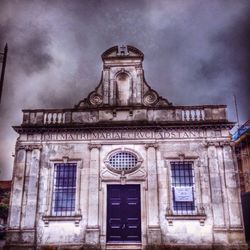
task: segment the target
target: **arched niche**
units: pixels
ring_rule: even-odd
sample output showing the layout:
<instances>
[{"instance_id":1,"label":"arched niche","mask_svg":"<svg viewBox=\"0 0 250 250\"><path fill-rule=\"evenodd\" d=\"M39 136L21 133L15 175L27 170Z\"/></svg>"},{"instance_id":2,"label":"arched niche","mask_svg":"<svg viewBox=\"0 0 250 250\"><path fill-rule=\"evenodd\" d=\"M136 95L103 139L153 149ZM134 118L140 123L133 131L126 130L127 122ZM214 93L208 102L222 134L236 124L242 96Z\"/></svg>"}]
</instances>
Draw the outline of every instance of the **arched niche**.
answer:
<instances>
[{"instance_id":1,"label":"arched niche","mask_svg":"<svg viewBox=\"0 0 250 250\"><path fill-rule=\"evenodd\" d=\"M117 74L116 79L116 93L117 105L122 106L126 106L130 104L131 92L132 94L131 87L131 78L128 74L124 72L121 72Z\"/></svg>"}]
</instances>

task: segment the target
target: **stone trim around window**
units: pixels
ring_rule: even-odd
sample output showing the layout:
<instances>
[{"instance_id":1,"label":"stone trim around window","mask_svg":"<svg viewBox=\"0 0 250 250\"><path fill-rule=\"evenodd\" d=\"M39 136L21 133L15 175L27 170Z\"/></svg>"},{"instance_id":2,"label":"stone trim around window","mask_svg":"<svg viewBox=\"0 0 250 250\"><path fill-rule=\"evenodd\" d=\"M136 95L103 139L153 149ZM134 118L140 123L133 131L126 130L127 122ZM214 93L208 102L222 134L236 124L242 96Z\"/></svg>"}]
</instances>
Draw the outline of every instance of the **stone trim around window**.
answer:
<instances>
[{"instance_id":1,"label":"stone trim around window","mask_svg":"<svg viewBox=\"0 0 250 250\"><path fill-rule=\"evenodd\" d=\"M126 174L131 173L139 169L143 161L142 157L136 152L135 151L128 148L119 148L110 152L106 157L104 161L105 164L107 168L111 171L115 173L122 174ZM130 163L134 165L132 167L128 167L125 169L124 169L117 167L117 168L115 167L119 165L119 162L115 163L115 159L116 155L118 161L124 161L125 164L127 160L128 163ZM122 158L118 159L120 156Z\"/></svg>"},{"instance_id":2,"label":"stone trim around window","mask_svg":"<svg viewBox=\"0 0 250 250\"><path fill-rule=\"evenodd\" d=\"M200 214L192 215L170 215L166 214L165 217L167 220L170 226L174 225L173 224L173 221L176 220L198 220L200 221L200 225L203 226L204 226L204 224L206 219L206 215L204 214L205 215Z\"/></svg>"},{"instance_id":3,"label":"stone trim around window","mask_svg":"<svg viewBox=\"0 0 250 250\"><path fill-rule=\"evenodd\" d=\"M50 221L73 221L75 222L75 226L79 226L80 221L82 220L82 216L80 215L75 215L73 216L42 216L42 220L44 221L45 226L48 226Z\"/></svg>"},{"instance_id":4,"label":"stone trim around window","mask_svg":"<svg viewBox=\"0 0 250 250\"><path fill-rule=\"evenodd\" d=\"M49 222L52 221L75 221L75 225L78 226L80 221L82 218L80 206L80 199L81 171L83 167L82 159L72 159L68 157L64 157L60 158L53 158L49 160L49 165L47 175L47 191L46 206L44 214L43 213L42 218L43 222L44 220L45 226L48 226ZM64 164L71 163L76 164L76 183L75 204L75 211L70 216L66 215L62 215L58 216L57 215L53 215L52 209L53 205L53 193L54 177L54 173L55 165L58 164Z\"/></svg>"},{"instance_id":5,"label":"stone trim around window","mask_svg":"<svg viewBox=\"0 0 250 250\"><path fill-rule=\"evenodd\" d=\"M200 161L199 157L195 156L187 156L183 154L180 154L176 157L164 157L165 162L165 166L167 169L167 180L165 180L169 183L167 186L167 190L168 196L166 212L165 217L170 225L173 225L173 221L176 220L199 220L201 225L204 225L207 216L206 216L204 207L202 203L202 198L201 196L202 194L200 190L201 186L200 179L201 174L200 173ZM174 205L173 199L174 199L172 190L171 169L171 163L173 162L192 162L193 176L194 182L193 187L194 191L193 196L194 194L194 202L195 210L186 213L178 214L173 210L173 203Z\"/></svg>"}]
</instances>

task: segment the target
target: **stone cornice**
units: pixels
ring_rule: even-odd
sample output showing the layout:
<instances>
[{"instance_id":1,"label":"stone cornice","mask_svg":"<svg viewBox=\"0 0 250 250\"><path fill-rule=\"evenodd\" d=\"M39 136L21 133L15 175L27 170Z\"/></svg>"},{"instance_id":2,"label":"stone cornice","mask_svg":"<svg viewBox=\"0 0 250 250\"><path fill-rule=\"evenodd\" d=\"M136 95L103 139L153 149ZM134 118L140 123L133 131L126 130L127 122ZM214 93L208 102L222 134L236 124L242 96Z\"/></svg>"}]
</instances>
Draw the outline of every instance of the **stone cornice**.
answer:
<instances>
[{"instance_id":1,"label":"stone cornice","mask_svg":"<svg viewBox=\"0 0 250 250\"><path fill-rule=\"evenodd\" d=\"M13 128L16 132L20 134L25 133L34 133L39 132L37 133L50 132L48 131L55 132L82 131L100 129L160 129L164 128L171 129L231 129L234 123L228 122L206 123L202 123L196 122L198 123L180 122L167 122L163 123L159 122L158 123L138 122L131 122L127 123L121 122L114 122L112 123L80 124L82 125L76 124L67 125L63 124L45 125L35 126L33 125L13 126Z\"/></svg>"},{"instance_id":2,"label":"stone cornice","mask_svg":"<svg viewBox=\"0 0 250 250\"><path fill-rule=\"evenodd\" d=\"M16 144L16 148L17 152L19 150L32 151L36 149L38 150L42 150L42 145L40 144L30 144L30 145L18 143Z\"/></svg>"}]
</instances>

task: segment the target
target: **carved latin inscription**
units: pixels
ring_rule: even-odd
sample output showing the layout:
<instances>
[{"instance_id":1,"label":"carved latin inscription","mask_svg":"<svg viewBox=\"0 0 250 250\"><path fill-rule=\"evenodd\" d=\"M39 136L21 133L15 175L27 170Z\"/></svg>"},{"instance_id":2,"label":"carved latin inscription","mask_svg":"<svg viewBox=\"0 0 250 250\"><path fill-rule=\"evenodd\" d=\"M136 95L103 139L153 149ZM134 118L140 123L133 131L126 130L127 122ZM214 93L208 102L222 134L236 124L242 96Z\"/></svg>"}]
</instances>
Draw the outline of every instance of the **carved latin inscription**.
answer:
<instances>
[{"instance_id":1,"label":"carved latin inscription","mask_svg":"<svg viewBox=\"0 0 250 250\"><path fill-rule=\"evenodd\" d=\"M47 132L42 135L42 141L49 141L53 140L58 141L68 140L66 141L72 140L76 141L81 140L127 140L156 139L174 139L197 138L204 138L206 135L205 131L201 130L170 130L166 129L154 130L141 130L115 130L111 131L105 130L85 131L73 132L66 132L62 133L52 132Z\"/></svg>"}]
</instances>

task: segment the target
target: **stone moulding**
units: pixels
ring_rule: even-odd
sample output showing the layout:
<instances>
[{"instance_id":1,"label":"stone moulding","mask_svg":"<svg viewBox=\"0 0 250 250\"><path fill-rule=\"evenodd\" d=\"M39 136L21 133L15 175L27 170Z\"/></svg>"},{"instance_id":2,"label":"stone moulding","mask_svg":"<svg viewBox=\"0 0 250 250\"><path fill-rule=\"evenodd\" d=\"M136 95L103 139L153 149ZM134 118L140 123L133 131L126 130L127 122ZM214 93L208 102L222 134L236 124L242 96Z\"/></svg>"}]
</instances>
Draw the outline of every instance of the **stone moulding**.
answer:
<instances>
[{"instance_id":1,"label":"stone moulding","mask_svg":"<svg viewBox=\"0 0 250 250\"><path fill-rule=\"evenodd\" d=\"M129 173L122 172L120 173L115 173L107 168L103 170L102 170L100 174L100 177L103 182L107 182L119 180L122 184L124 184L128 181L145 181L147 177L147 173L145 170L145 169L140 168L133 172Z\"/></svg>"},{"instance_id":2,"label":"stone moulding","mask_svg":"<svg viewBox=\"0 0 250 250\"><path fill-rule=\"evenodd\" d=\"M69 221L73 221L75 222L75 226L79 226L80 221L82 220L82 216L80 215L77 215L73 216L42 216L42 220L44 221L45 226L48 226L49 224L49 222L54 221L58 222L59 221L65 221L63 222Z\"/></svg>"},{"instance_id":3,"label":"stone moulding","mask_svg":"<svg viewBox=\"0 0 250 250\"><path fill-rule=\"evenodd\" d=\"M202 124L204 125L198 124L181 124L183 125L170 123L166 124L145 124L141 123L140 125L136 123L132 124L112 124L114 125L104 123L102 126L97 124L94 126L90 126L89 124L83 125L76 125L68 126L70 125L52 126L14 126L15 131L20 134L24 133L23 134L27 133L29 138L31 138L31 140L38 141L41 135L44 137L50 133L87 133L111 131L115 133L116 131L121 132L137 132L151 130L155 132L169 132L193 131L191 130L199 131L204 134L200 137L209 137L205 134L208 130L221 129L231 129L232 125L223 123L221 124ZM223 138L229 140L229 135ZM69 138L64 138L67 140L73 140ZM83 140L88 138L82 137ZM155 139L161 139L160 137ZM98 139L97 137L92 139ZM102 139L107 139L106 137ZM221 135L218 137L222 137ZM190 136L186 136L187 138Z\"/></svg>"},{"instance_id":4,"label":"stone moulding","mask_svg":"<svg viewBox=\"0 0 250 250\"><path fill-rule=\"evenodd\" d=\"M128 174L134 172L140 168L143 161L143 159L139 154L139 153L129 148L118 148L114 150L113 150L110 152L109 153L104 160L104 163L108 169L112 172L123 175ZM126 153L130 154L136 158L137 162L133 168L126 170L115 169L110 163L110 158L115 155L121 153Z\"/></svg>"},{"instance_id":5,"label":"stone moulding","mask_svg":"<svg viewBox=\"0 0 250 250\"><path fill-rule=\"evenodd\" d=\"M198 220L200 221L200 225L203 226L204 226L205 221L206 219L206 215L167 215L166 213L165 217L167 220L170 226L174 225L173 224L173 221L178 220L184 220L182 221L189 220Z\"/></svg>"}]
</instances>

